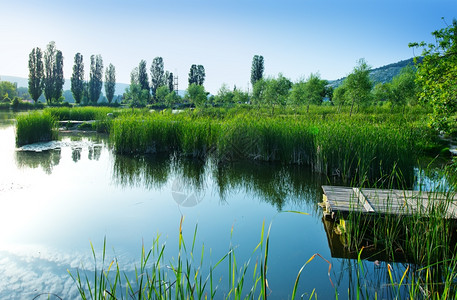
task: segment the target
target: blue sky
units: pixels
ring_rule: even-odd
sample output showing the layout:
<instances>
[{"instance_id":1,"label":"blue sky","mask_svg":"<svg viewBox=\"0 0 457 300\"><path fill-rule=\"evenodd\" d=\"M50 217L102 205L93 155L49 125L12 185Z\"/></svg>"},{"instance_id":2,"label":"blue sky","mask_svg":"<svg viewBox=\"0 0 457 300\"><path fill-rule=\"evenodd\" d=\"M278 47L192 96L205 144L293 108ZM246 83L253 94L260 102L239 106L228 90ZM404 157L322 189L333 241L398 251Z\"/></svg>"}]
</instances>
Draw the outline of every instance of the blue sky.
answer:
<instances>
[{"instance_id":1,"label":"blue sky","mask_svg":"<svg viewBox=\"0 0 457 300\"><path fill-rule=\"evenodd\" d=\"M90 55L101 54L106 67L110 62L116 67L117 81L128 83L131 70L144 58L149 66L155 56L163 56L166 69L178 75L180 89L186 89L189 69L192 64L202 64L206 70L205 88L212 93L216 93L223 83L243 89L248 89L252 57L256 54L263 55L265 60L265 75L276 76L280 73L294 81L318 71L323 79L337 79L350 73L359 58L365 58L373 68L412 57L414 51L408 47L408 42L431 41L431 32L445 26L441 16L450 24L457 15L457 0L414 1L368 0L363 1L321 0L283 1L237 0L147 1L91 0L66 1L48 0L18 0L2 3L2 24L0 28L0 74L27 77L28 54L36 46L44 50L49 41L55 41L58 49L62 50L64 57L64 76L70 79L74 56L78 51L84 55L86 77L89 73Z\"/></svg>"}]
</instances>

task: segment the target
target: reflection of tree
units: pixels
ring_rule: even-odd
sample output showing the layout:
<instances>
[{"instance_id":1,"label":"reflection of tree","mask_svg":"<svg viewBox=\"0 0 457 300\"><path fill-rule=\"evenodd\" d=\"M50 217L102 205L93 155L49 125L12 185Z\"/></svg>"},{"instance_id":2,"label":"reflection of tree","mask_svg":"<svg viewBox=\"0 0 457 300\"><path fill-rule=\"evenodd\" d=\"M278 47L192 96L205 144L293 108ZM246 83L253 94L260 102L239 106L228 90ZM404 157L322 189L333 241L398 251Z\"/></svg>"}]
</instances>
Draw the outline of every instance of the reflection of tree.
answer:
<instances>
[{"instance_id":1,"label":"reflection of tree","mask_svg":"<svg viewBox=\"0 0 457 300\"><path fill-rule=\"evenodd\" d=\"M242 162L217 164L199 159L161 155L134 157L115 155L113 178L114 183L123 186L154 188L163 188L171 175L179 181L179 185L183 192L196 193L201 196L206 187L206 182L208 174L212 175L218 187L221 200L224 201L230 193L237 193L241 190L252 193L261 200L276 206L278 210L282 210L286 202L293 203L299 205L305 202L319 203L323 194L321 188L322 178L313 173L309 169L302 166L286 166L270 163ZM315 209L315 213L319 213L317 205L312 205Z\"/></svg>"},{"instance_id":2,"label":"reflection of tree","mask_svg":"<svg viewBox=\"0 0 457 300\"><path fill-rule=\"evenodd\" d=\"M72 159L75 163L79 161L81 158L81 153L82 149L80 148L73 148L72 151Z\"/></svg>"},{"instance_id":3,"label":"reflection of tree","mask_svg":"<svg viewBox=\"0 0 457 300\"><path fill-rule=\"evenodd\" d=\"M205 171L207 166L205 161L200 159L186 158L179 158L173 160L173 171L175 172L175 176L181 180L179 181L186 185L190 186L191 190L200 191L204 189L205 182L206 176Z\"/></svg>"},{"instance_id":4,"label":"reflection of tree","mask_svg":"<svg viewBox=\"0 0 457 300\"><path fill-rule=\"evenodd\" d=\"M100 146L95 146L93 147L89 147L88 155L88 159L90 160L94 160L98 161L99 160L101 155L101 151L102 147Z\"/></svg>"},{"instance_id":5,"label":"reflection of tree","mask_svg":"<svg viewBox=\"0 0 457 300\"><path fill-rule=\"evenodd\" d=\"M123 186L133 186L131 187L143 186L148 189L153 188L161 188L167 182L170 171L171 160L169 156L154 155L156 156L133 157L120 155L115 155L113 174L113 181L117 184Z\"/></svg>"},{"instance_id":6,"label":"reflection of tree","mask_svg":"<svg viewBox=\"0 0 457 300\"><path fill-rule=\"evenodd\" d=\"M41 167L46 174L51 174L53 167L58 165L60 163L61 155L61 149L52 150L40 152L16 151L15 155L16 163L19 168L23 168L27 167L30 168L34 168Z\"/></svg>"},{"instance_id":7,"label":"reflection of tree","mask_svg":"<svg viewBox=\"0 0 457 300\"><path fill-rule=\"evenodd\" d=\"M244 162L239 162L228 164L221 164L214 168L213 173L219 189L220 197L223 201L230 191L237 191L242 188L247 192L252 192L258 196L262 201L268 202L276 206L281 211L286 201L292 201L298 203L304 200L307 202L312 201L317 203L320 199L322 194L320 187L322 182L320 177L313 173L308 169L301 166L284 166L280 164L268 163Z\"/></svg>"}]
</instances>

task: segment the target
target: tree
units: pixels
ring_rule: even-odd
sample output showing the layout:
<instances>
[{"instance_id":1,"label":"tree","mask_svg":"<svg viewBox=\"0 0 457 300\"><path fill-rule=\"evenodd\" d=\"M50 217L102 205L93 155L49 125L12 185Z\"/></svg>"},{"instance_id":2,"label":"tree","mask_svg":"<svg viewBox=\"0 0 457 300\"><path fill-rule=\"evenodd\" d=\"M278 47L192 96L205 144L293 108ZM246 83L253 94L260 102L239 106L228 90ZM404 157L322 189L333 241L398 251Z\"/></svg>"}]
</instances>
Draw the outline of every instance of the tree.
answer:
<instances>
[{"instance_id":1,"label":"tree","mask_svg":"<svg viewBox=\"0 0 457 300\"><path fill-rule=\"evenodd\" d=\"M115 67L110 63L108 67L106 68L105 77L105 84L104 82L105 87L105 91L106 97L109 103L111 103L113 99L115 91L116 82Z\"/></svg>"},{"instance_id":2,"label":"tree","mask_svg":"<svg viewBox=\"0 0 457 300\"><path fill-rule=\"evenodd\" d=\"M156 101L159 103L165 103L165 99L166 97L170 92L168 88L168 86L164 85L162 86L160 86L156 91Z\"/></svg>"},{"instance_id":3,"label":"tree","mask_svg":"<svg viewBox=\"0 0 457 300\"><path fill-rule=\"evenodd\" d=\"M328 82L320 79L320 75L318 73L314 74L312 72L306 81L302 80L297 83L293 85L291 93L292 99L295 104L307 105L307 113L309 110L309 104L317 105L321 105L324 98L326 94L326 86Z\"/></svg>"},{"instance_id":4,"label":"tree","mask_svg":"<svg viewBox=\"0 0 457 300\"><path fill-rule=\"evenodd\" d=\"M338 106L338 110L340 110L343 105L347 105L350 101L350 99L348 97L347 88L343 81L343 84L336 88L333 93L333 103Z\"/></svg>"},{"instance_id":5,"label":"tree","mask_svg":"<svg viewBox=\"0 0 457 300\"><path fill-rule=\"evenodd\" d=\"M434 44L418 43L411 43L409 47L423 47L422 55L423 59L421 63L416 63L417 68L416 81L419 90L418 95L418 101L424 105L430 105L433 110L431 117L431 125L435 128L447 132L452 132L457 130L456 124L457 114L457 21L455 18L451 24L445 27L432 33L436 42Z\"/></svg>"},{"instance_id":6,"label":"tree","mask_svg":"<svg viewBox=\"0 0 457 300\"><path fill-rule=\"evenodd\" d=\"M149 81L147 71L147 65L145 60L141 60L139 64L138 71L138 82L142 90L146 90L149 94L150 90Z\"/></svg>"},{"instance_id":7,"label":"tree","mask_svg":"<svg viewBox=\"0 0 457 300\"><path fill-rule=\"evenodd\" d=\"M43 81L44 69L42 57L42 53L41 49L37 47L33 49L29 56L29 69L28 90L30 95L34 101L36 103L41 95L43 90ZM1 92L0 96L2 96Z\"/></svg>"},{"instance_id":8,"label":"tree","mask_svg":"<svg viewBox=\"0 0 457 300\"><path fill-rule=\"evenodd\" d=\"M230 90L226 84L224 82L218 92L218 93L215 98L215 103L221 105L228 105L233 104L234 92Z\"/></svg>"},{"instance_id":9,"label":"tree","mask_svg":"<svg viewBox=\"0 0 457 300\"><path fill-rule=\"evenodd\" d=\"M62 94L62 90L64 82L63 71L63 56L61 51L56 49L55 42L51 41L47 46L47 48L44 54L44 68L45 72L44 79L44 92L47 103L58 102Z\"/></svg>"},{"instance_id":10,"label":"tree","mask_svg":"<svg viewBox=\"0 0 457 300\"><path fill-rule=\"evenodd\" d=\"M4 100L8 102L10 102L10 100L17 96L17 85L7 81L0 81L0 100Z\"/></svg>"},{"instance_id":11,"label":"tree","mask_svg":"<svg viewBox=\"0 0 457 300\"><path fill-rule=\"evenodd\" d=\"M292 82L281 74L279 74L278 78L267 78L265 81L265 85L264 96L266 104L272 108L272 114L274 113L274 109L275 105L285 105L287 101L290 90L292 86Z\"/></svg>"},{"instance_id":12,"label":"tree","mask_svg":"<svg viewBox=\"0 0 457 300\"><path fill-rule=\"evenodd\" d=\"M203 85L205 79L205 75L206 76L204 67L201 65L197 65L193 64L190 69L189 74L189 78L188 80L189 86L193 84L199 85Z\"/></svg>"},{"instance_id":13,"label":"tree","mask_svg":"<svg viewBox=\"0 0 457 300\"><path fill-rule=\"evenodd\" d=\"M388 82L384 83L378 83L374 86L372 90L373 100L379 102L391 102L392 100L392 89L391 82Z\"/></svg>"},{"instance_id":14,"label":"tree","mask_svg":"<svg viewBox=\"0 0 457 300\"><path fill-rule=\"evenodd\" d=\"M233 101L235 104L237 103L241 104L248 103L249 99L249 96L247 92L242 91L238 89L235 89L233 92Z\"/></svg>"},{"instance_id":15,"label":"tree","mask_svg":"<svg viewBox=\"0 0 457 300\"><path fill-rule=\"evenodd\" d=\"M156 99L156 93L157 89L161 86L166 85L166 81L164 67L163 58L161 57L155 57L153 60L150 71L151 71L151 89L153 97Z\"/></svg>"},{"instance_id":16,"label":"tree","mask_svg":"<svg viewBox=\"0 0 457 300\"><path fill-rule=\"evenodd\" d=\"M252 98L252 102L260 107L260 105L264 103L265 101L265 96L266 82L263 78L256 81L253 87Z\"/></svg>"},{"instance_id":17,"label":"tree","mask_svg":"<svg viewBox=\"0 0 457 300\"><path fill-rule=\"evenodd\" d=\"M351 100L351 105L350 116L352 115L354 104L363 105L367 104L369 102L371 93L372 83L369 77L370 68L363 58L358 60L357 64L353 71L344 81L346 88L346 92Z\"/></svg>"},{"instance_id":18,"label":"tree","mask_svg":"<svg viewBox=\"0 0 457 300\"><path fill-rule=\"evenodd\" d=\"M89 99L91 103L96 104L97 102L100 97L101 92L103 83L103 61L101 55L92 55L90 59L91 61L90 75L89 86Z\"/></svg>"},{"instance_id":19,"label":"tree","mask_svg":"<svg viewBox=\"0 0 457 300\"><path fill-rule=\"evenodd\" d=\"M194 84L190 84L186 92L186 96L185 97L189 99L191 103L192 103L197 107L201 107L205 105L207 99L207 95L202 85Z\"/></svg>"},{"instance_id":20,"label":"tree","mask_svg":"<svg viewBox=\"0 0 457 300\"><path fill-rule=\"evenodd\" d=\"M205 79L206 73L205 75L205 70L203 66L204 65L198 65L197 68L197 84L199 85L203 85Z\"/></svg>"},{"instance_id":21,"label":"tree","mask_svg":"<svg viewBox=\"0 0 457 300\"><path fill-rule=\"evenodd\" d=\"M169 72L167 78L166 76L167 80L167 81L169 92L172 92L174 89L174 76L172 72Z\"/></svg>"},{"instance_id":22,"label":"tree","mask_svg":"<svg viewBox=\"0 0 457 300\"><path fill-rule=\"evenodd\" d=\"M263 78L264 66L264 60L263 56L258 55L254 55L252 62L251 73L251 84L254 86L257 81Z\"/></svg>"},{"instance_id":23,"label":"tree","mask_svg":"<svg viewBox=\"0 0 457 300\"><path fill-rule=\"evenodd\" d=\"M75 57L74 58L74 62L73 71L71 79L71 91L75 100L75 102L79 104L81 101L83 96L84 86L84 70L83 57L80 53L76 53Z\"/></svg>"},{"instance_id":24,"label":"tree","mask_svg":"<svg viewBox=\"0 0 457 300\"><path fill-rule=\"evenodd\" d=\"M149 91L142 89L139 83L138 76L138 66L132 70L130 75L131 81L129 86L126 90L123 96L124 100L129 103L130 107L144 107L147 103L150 98L150 94Z\"/></svg>"},{"instance_id":25,"label":"tree","mask_svg":"<svg viewBox=\"0 0 457 300\"><path fill-rule=\"evenodd\" d=\"M178 103L179 99L180 101L180 96L175 93L177 92L174 91L172 91L166 95L165 99L165 103L169 108L173 108L174 104Z\"/></svg>"},{"instance_id":26,"label":"tree","mask_svg":"<svg viewBox=\"0 0 457 300\"><path fill-rule=\"evenodd\" d=\"M392 95L391 100L392 108L397 105L402 105L404 106L409 103L416 103L416 95L415 72L412 67L406 67L401 70L399 75L395 76L392 80L391 85L391 91Z\"/></svg>"}]
</instances>

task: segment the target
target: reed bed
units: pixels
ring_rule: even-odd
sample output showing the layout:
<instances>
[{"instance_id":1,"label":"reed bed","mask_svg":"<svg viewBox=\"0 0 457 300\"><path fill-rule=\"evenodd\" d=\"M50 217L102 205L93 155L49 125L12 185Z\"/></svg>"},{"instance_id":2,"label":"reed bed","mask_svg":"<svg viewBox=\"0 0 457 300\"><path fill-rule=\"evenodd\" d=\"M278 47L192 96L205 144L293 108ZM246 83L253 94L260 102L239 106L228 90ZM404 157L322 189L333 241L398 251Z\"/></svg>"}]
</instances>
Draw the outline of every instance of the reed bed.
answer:
<instances>
[{"instance_id":1,"label":"reed bed","mask_svg":"<svg viewBox=\"0 0 457 300\"><path fill-rule=\"evenodd\" d=\"M51 107L44 110L48 112L58 120L60 121L73 120L79 121L100 120L105 119L108 113L113 113L117 110L107 107Z\"/></svg>"},{"instance_id":2,"label":"reed bed","mask_svg":"<svg viewBox=\"0 0 457 300\"><path fill-rule=\"evenodd\" d=\"M414 167L418 158L430 144L435 144L434 136L424 123L417 119L405 117L400 119L384 115L357 115L353 118L341 116L329 118L327 113L325 119L317 113L310 115L283 115L267 116L260 114L255 114L250 110L242 112L225 112L218 115L211 111L205 113L201 111L183 113L176 115L168 113L153 113L138 115L121 115L113 121L111 133L116 153L137 155L159 152L173 152L188 156L199 157L214 156L220 162L240 160L253 160L310 166L316 172L331 176L337 176L348 182L354 179L361 183L366 178L372 181L389 173L396 167L403 172L404 177L412 180Z\"/></svg>"},{"instance_id":3,"label":"reed bed","mask_svg":"<svg viewBox=\"0 0 457 300\"><path fill-rule=\"evenodd\" d=\"M44 142L56 139L57 137L57 125L56 120L50 113L46 112L33 112L26 115L17 115L16 134L16 145L19 146L39 142Z\"/></svg>"}]
</instances>

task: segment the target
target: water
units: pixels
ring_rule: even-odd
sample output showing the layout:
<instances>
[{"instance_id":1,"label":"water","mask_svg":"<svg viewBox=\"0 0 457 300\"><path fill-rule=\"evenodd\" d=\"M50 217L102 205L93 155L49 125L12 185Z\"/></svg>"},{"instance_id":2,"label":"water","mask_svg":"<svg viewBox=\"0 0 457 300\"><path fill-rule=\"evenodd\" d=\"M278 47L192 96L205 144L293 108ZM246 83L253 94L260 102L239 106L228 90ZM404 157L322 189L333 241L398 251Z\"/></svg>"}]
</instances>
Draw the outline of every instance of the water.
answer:
<instances>
[{"instance_id":1,"label":"water","mask_svg":"<svg viewBox=\"0 0 457 300\"><path fill-rule=\"evenodd\" d=\"M245 162L219 166L210 161L194 160L171 156L131 157L116 156L111 150L107 137L98 135L62 135L57 148L40 152L18 151L14 146L15 131L9 115L2 113L0 119L0 299L30 299L36 296L46 298L52 293L64 299L75 298L79 293L67 270L73 273L78 269L89 272L94 268L90 241L99 256L106 237L108 257L117 257L122 270L129 274L139 265L142 243L147 250L160 234L160 244L166 243L166 259L171 262L176 260L180 222L183 217L183 236L189 248L197 225L196 249L205 248L205 265L213 265L233 247L239 266L250 259L253 267L258 253L252 253L261 239L262 222L271 227L267 277L269 285L270 299L282 299L290 297L298 271L316 252L320 255L307 264L301 275L298 295L310 295L314 289L320 299L335 298L335 290L341 299L348 297L348 290L354 289L356 267L351 259L333 258L318 205L322 198L321 184L325 183L324 179L300 167L288 167L272 164ZM388 280L386 263L366 261L365 265L367 294L383 295ZM223 297L228 279L227 262L223 262L216 273L221 279L217 296ZM301 211L307 215L280 211Z\"/></svg>"}]
</instances>

